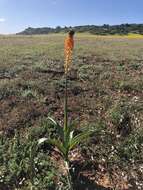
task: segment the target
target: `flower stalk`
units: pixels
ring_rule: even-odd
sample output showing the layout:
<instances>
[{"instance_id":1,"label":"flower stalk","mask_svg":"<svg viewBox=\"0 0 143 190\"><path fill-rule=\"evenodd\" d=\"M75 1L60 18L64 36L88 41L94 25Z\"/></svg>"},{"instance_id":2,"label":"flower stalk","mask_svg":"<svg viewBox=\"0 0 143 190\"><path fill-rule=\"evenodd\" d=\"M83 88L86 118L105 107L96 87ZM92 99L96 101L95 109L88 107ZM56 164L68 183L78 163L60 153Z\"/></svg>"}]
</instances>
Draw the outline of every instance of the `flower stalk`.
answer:
<instances>
[{"instance_id":1,"label":"flower stalk","mask_svg":"<svg viewBox=\"0 0 143 190\"><path fill-rule=\"evenodd\" d=\"M65 166L65 167L67 174L68 189L71 190L73 190L73 184L72 179L70 162L69 155L70 151L76 147L79 144L88 138L91 133L91 131L87 130L85 132L85 130L76 135L74 134L76 126L72 123L69 123L68 120L68 73L70 66L72 58L72 54L71 53L73 49L73 39L74 31L71 31L70 30L68 39L66 39L65 44L65 62L64 66L65 70L65 88L64 107L64 124L63 128L60 124L50 117L48 117L48 120L54 125L58 132L58 138L56 139L51 139L45 138L39 139L38 145L46 141L52 145L57 147L63 159Z\"/></svg>"},{"instance_id":2,"label":"flower stalk","mask_svg":"<svg viewBox=\"0 0 143 190\"><path fill-rule=\"evenodd\" d=\"M65 73L65 92L64 105L64 130L67 131L68 121L68 104L67 106L68 102L68 98L67 85L67 73Z\"/></svg>"}]
</instances>

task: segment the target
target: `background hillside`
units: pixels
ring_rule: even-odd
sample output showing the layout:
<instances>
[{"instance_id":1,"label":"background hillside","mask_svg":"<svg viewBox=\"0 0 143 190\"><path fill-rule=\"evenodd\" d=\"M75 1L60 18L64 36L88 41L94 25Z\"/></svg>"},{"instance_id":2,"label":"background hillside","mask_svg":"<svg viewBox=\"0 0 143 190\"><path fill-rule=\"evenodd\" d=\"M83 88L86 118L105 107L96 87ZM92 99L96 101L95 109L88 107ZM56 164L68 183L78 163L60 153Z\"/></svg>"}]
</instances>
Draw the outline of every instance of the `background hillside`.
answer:
<instances>
[{"instance_id":1,"label":"background hillside","mask_svg":"<svg viewBox=\"0 0 143 190\"><path fill-rule=\"evenodd\" d=\"M122 35L126 35L130 33L141 34L143 34L143 24L130 24L112 25L112 26L105 24L106 25L98 26L94 25L76 26L73 28L77 31L76 32L82 33L87 32L92 34L101 35L113 35L117 34ZM19 33L18 34L26 35L39 34L59 33L63 32L64 33L68 31L73 27L62 27L58 26L55 28L46 27L40 28L34 28L30 27Z\"/></svg>"}]
</instances>

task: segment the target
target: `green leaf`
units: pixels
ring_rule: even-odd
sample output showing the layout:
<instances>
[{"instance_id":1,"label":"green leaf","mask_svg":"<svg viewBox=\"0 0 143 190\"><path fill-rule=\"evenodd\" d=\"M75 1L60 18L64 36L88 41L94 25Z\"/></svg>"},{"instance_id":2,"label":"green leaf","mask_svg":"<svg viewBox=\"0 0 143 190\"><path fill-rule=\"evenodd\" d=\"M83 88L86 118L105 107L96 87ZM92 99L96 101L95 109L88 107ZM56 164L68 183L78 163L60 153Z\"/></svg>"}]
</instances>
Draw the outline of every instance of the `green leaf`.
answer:
<instances>
[{"instance_id":1,"label":"green leaf","mask_svg":"<svg viewBox=\"0 0 143 190\"><path fill-rule=\"evenodd\" d=\"M60 140L52 139L48 140L48 142L52 145L57 147L61 154L65 157L66 153L66 152L65 148Z\"/></svg>"},{"instance_id":2,"label":"green leaf","mask_svg":"<svg viewBox=\"0 0 143 190\"><path fill-rule=\"evenodd\" d=\"M48 117L48 120L51 121L56 128L58 132L58 136L59 135L61 140L64 140L64 131L62 127L53 119L50 117Z\"/></svg>"},{"instance_id":3,"label":"green leaf","mask_svg":"<svg viewBox=\"0 0 143 190\"><path fill-rule=\"evenodd\" d=\"M65 146L69 145L69 144L71 133L73 134L75 126L75 124L73 123L69 125L68 126L66 130L64 128L64 144Z\"/></svg>"},{"instance_id":4,"label":"green leaf","mask_svg":"<svg viewBox=\"0 0 143 190\"><path fill-rule=\"evenodd\" d=\"M38 145L40 145L47 141L49 139L47 138L40 138L38 141Z\"/></svg>"},{"instance_id":5,"label":"green leaf","mask_svg":"<svg viewBox=\"0 0 143 190\"><path fill-rule=\"evenodd\" d=\"M84 141L85 140L87 140L92 132L90 131L85 131L81 133L72 138L70 142L70 149L69 147L70 151L72 149L80 143Z\"/></svg>"}]
</instances>

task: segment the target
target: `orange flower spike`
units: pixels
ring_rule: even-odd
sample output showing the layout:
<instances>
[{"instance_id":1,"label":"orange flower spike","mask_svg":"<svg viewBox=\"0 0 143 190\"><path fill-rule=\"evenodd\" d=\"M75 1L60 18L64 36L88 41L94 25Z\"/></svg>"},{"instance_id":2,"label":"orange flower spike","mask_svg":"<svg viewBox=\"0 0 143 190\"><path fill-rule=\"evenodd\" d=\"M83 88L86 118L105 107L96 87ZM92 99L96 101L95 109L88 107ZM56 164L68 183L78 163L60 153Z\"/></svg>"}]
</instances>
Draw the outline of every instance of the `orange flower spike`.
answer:
<instances>
[{"instance_id":1,"label":"orange flower spike","mask_svg":"<svg viewBox=\"0 0 143 190\"><path fill-rule=\"evenodd\" d=\"M74 42L73 37L69 36L68 36L65 41L65 50L70 50L68 49L73 50L74 44Z\"/></svg>"},{"instance_id":2,"label":"orange flower spike","mask_svg":"<svg viewBox=\"0 0 143 190\"><path fill-rule=\"evenodd\" d=\"M65 74L67 74L68 70L69 71L72 60L72 53L74 46L74 41L73 37L75 32L74 31L70 31L69 34L70 35L66 38L65 43L65 62L64 66L65 70Z\"/></svg>"}]
</instances>

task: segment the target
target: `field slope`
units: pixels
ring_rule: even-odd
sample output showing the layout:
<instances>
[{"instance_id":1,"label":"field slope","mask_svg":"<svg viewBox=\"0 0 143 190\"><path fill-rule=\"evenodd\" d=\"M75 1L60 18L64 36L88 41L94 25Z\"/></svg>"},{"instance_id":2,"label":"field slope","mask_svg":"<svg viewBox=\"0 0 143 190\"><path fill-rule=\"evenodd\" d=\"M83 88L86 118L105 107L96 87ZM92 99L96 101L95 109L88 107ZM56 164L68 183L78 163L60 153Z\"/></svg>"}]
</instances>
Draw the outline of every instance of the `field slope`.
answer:
<instances>
[{"instance_id":1,"label":"field slope","mask_svg":"<svg viewBox=\"0 0 143 190\"><path fill-rule=\"evenodd\" d=\"M78 120L78 127L83 126L93 126L98 128L98 126L104 126L104 132L101 136L97 134L87 146L82 147L88 155L94 168L88 170L88 167L82 174L90 179L104 187L113 187L117 186L117 189L137 189L141 186L137 186L143 181L143 172L139 169L143 166L143 79L143 39L138 36L105 36L105 37L86 34L77 34L75 40L75 46L72 67L68 77L69 111L70 120ZM19 129L24 134L31 128L39 127L42 121L49 115L59 120L63 120L64 74L63 66L64 62L63 50L64 34L52 34L46 35L25 36L23 35L9 36L0 36L0 132L10 138L13 136L15 129ZM93 162L91 158L95 158ZM88 159L82 157L81 159Z\"/></svg>"}]
</instances>

